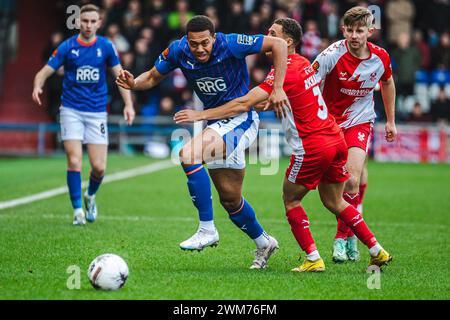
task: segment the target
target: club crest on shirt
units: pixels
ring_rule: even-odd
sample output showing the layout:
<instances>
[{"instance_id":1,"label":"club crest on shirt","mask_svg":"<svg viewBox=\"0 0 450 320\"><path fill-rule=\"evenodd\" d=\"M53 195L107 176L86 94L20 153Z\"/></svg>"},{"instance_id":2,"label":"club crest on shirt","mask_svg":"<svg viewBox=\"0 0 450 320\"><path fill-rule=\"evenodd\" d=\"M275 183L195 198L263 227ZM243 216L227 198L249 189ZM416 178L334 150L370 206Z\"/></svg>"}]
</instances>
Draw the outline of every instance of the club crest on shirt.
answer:
<instances>
[{"instance_id":1,"label":"club crest on shirt","mask_svg":"<svg viewBox=\"0 0 450 320\"><path fill-rule=\"evenodd\" d=\"M375 81L377 77L377 73L376 72L372 72L374 73L371 73L370 77L370 81L373 82Z\"/></svg>"},{"instance_id":2,"label":"club crest on shirt","mask_svg":"<svg viewBox=\"0 0 450 320\"><path fill-rule=\"evenodd\" d=\"M341 72L339 73L340 75L339 80L344 81L348 80L347 73L348 72Z\"/></svg>"},{"instance_id":3,"label":"club crest on shirt","mask_svg":"<svg viewBox=\"0 0 450 320\"><path fill-rule=\"evenodd\" d=\"M358 140L360 140L362 142L365 138L365 133L361 132L358 132Z\"/></svg>"}]
</instances>

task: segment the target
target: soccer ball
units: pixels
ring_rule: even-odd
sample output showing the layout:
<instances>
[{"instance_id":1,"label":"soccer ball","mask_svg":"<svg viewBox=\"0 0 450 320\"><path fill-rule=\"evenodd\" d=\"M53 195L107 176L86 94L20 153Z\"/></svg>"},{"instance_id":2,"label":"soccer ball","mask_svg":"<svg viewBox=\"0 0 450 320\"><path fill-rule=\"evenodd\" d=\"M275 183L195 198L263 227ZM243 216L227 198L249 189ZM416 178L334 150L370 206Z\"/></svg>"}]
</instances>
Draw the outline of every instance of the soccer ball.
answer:
<instances>
[{"instance_id":1,"label":"soccer ball","mask_svg":"<svg viewBox=\"0 0 450 320\"><path fill-rule=\"evenodd\" d=\"M107 253L109 254L104 254L97 257L92 261L88 269L88 277L90 282L94 288L104 290L115 290L119 289L123 287L128 277L129 272L128 267L126 263L120 256L113 254Z\"/></svg>"}]
</instances>

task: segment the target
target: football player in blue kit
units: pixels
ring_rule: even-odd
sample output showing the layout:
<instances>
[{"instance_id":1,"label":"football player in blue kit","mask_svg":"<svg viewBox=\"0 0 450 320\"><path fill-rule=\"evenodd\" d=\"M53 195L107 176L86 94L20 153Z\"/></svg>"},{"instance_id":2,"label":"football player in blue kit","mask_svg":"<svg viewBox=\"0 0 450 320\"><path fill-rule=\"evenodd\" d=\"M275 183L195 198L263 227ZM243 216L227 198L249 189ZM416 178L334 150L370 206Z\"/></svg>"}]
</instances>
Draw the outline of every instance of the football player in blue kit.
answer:
<instances>
[{"instance_id":1,"label":"football player in blue kit","mask_svg":"<svg viewBox=\"0 0 450 320\"><path fill-rule=\"evenodd\" d=\"M60 112L61 135L67 157L67 183L74 212L73 225L84 225L86 221L93 222L97 216L97 209L95 201L95 195L102 181L106 167L108 142L107 119L107 90L106 66L110 67L117 78L122 69L117 52L109 40L96 34L101 22L99 14L99 8L93 5L86 5L81 8L79 21L80 33L65 40L54 52L45 66L35 76L32 97L38 105L42 105L40 98L46 79L60 68L64 66L64 76ZM82 157L82 144L86 144L91 167L89 185L84 195L86 214L82 207L82 184L81 179ZM120 92L125 104L124 113L125 119L130 126L135 116L130 91L120 88Z\"/></svg>"},{"instance_id":2,"label":"football player in blue kit","mask_svg":"<svg viewBox=\"0 0 450 320\"><path fill-rule=\"evenodd\" d=\"M277 240L266 233L258 221L251 205L242 195L242 186L245 173L245 150L256 140L259 122L257 113L252 110L228 119L209 121L206 128L201 133L185 144L180 153L180 160L187 176L189 192L193 202L198 211L200 223L196 233L192 237L180 243L181 250L201 250L206 247L218 245L219 235L214 223L210 177L202 163L207 163L208 170L220 198L220 202L234 224L249 236L256 244L255 258L250 269L265 269L271 255L278 247ZM153 68L135 79L128 71L123 71L116 81L119 86L132 90L147 90L157 85L173 69L180 68L206 109L217 107L228 101L244 95L248 92L249 78L245 57L252 54L272 51L275 69L274 90L267 103L280 110L284 105L289 106L289 102L283 88L285 74L287 63L287 44L283 39L258 35L228 34L216 33L213 22L207 16L195 16L186 25L186 36L173 42L158 58Z\"/></svg>"}]
</instances>

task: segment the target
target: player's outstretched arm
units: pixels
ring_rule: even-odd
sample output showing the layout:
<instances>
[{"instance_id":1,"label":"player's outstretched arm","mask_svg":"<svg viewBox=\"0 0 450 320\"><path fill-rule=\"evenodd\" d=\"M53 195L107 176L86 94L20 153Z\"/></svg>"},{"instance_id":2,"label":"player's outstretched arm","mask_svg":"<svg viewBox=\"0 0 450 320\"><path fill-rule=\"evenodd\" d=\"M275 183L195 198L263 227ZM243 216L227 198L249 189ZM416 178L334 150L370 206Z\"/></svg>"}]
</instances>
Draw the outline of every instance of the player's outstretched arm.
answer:
<instances>
[{"instance_id":1,"label":"player's outstretched arm","mask_svg":"<svg viewBox=\"0 0 450 320\"><path fill-rule=\"evenodd\" d=\"M200 111L192 110L183 110L176 113L173 120L177 123L188 123L197 121L208 120L224 119L232 117L242 113L250 111L251 107L265 100L270 96L267 92L258 87L255 87L244 96L232 100L223 105L218 107Z\"/></svg>"},{"instance_id":2,"label":"player's outstretched arm","mask_svg":"<svg viewBox=\"0 0 450 320\"><path fill-rule=\"evenodd\" d=\"M290 103L285 92L284 93L283 87L287 66L287 57L288 53L286 41L280 38L268 36L265 35L261 51L264 52L272 52L274 71L274 77L273 90L268 100L266 109L273 108L276 112L281 114L284 106L290 107Z\"/></svg>"},{"instance_id":3,"label":"player's outstretched arm","mask_svg":"<svg viewBox=\"0 0 450 320\"><path fill-rule=\"evenodd\" d=\"M121 87L127 90L147 90L152 88L159 84L163 80L165 76L160 73L154 66L150 71L144 73L135 79L133 75L127 70L122 70L119 75L116 79L116 84Z\"/></svg>"},{"instance_id":4,"label":"player's outstretched arm","mask_svg":"<svg viewBox=\"0 0 450 320\"><path fill-rule=\"evenodd\" d=\"M36 75L34 79L33 86L32 98L34 102L41 106L42 104L40 97L43 91L43 87L45 83L45 82L55 71L54 69L47 65L45 65Z\"/></svg>"},{"instance_id":5,"label":"player's outstretched arm","mask_svg":"<svg viewBox=\"0 0 450 320\"><path fill-rule=\"evenodd\" d=\"M135 117L135 112L131 95L130 91L125 89L121 87L119 87L119 91L121 95L124 102L124 108L123 112L124 118L128 125L132 125L133 122ZM123 70L121 65L120 64L113 67L112 68L113 73L116 78L120 76L120 75Z\"/></svg>"},{"instance_id":6,"label":"player's outstretched arm","mask_svg":"<svg viewBox=\"0 0 450 320\"><path fill-rule=\"evenodd\" d=\"M392 142L396 139L397 133L395 122L395 102L396 94L395 85L392 75L387 81L381 81L381 92L385 110L387 122L385 128L385 137L387 142Z\"/></svg>"}]
</instances>

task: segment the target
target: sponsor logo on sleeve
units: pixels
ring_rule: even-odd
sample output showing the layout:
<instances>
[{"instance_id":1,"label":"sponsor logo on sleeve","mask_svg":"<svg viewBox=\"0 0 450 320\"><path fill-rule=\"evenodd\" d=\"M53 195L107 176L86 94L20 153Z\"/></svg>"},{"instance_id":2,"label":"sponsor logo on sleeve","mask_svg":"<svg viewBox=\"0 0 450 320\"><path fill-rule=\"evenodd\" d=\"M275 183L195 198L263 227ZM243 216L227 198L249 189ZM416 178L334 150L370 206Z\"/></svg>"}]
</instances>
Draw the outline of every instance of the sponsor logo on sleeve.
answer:
<instances>
[{"instance_id":1,"label":"sponsor logo on sleeve","mask_svg":"<svg viewBox=\"0 0 450 320\"><path fill-rule=\"evenodd\" d=\"M314 71L316 72L314 73L318 73L318 68L319 70L320 65L318 61L315 61L312 66Z\"/></svg>"},{"instance_id":2,"label":"sponsor logo on sleeve","mask_svg":"<svg viewBox=\"0 0 450 320\"><path fill-rule=\"evenodd\" d=\"M256 43L258 39L258 37L246 35L240 34L237 37L237 43L239 44L246 45L250 46Z\"/></svg>"}]
</instances>

